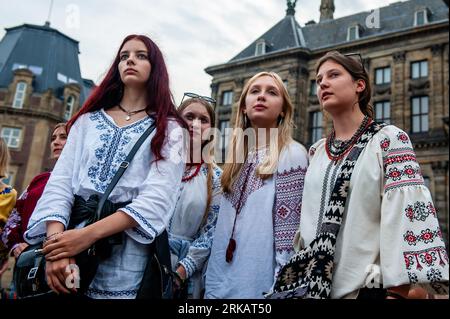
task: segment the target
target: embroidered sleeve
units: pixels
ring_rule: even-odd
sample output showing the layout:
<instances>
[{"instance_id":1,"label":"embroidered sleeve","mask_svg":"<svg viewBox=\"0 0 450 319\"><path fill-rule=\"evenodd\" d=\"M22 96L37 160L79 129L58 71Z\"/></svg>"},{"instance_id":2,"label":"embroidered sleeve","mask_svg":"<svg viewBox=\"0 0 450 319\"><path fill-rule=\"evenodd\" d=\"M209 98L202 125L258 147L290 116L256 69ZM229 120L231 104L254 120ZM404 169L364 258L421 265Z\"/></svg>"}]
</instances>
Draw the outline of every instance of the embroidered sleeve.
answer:
<instances>
[{"instance_id":1,"label":"embroidered sleeve","mask_svg":"<svg viewBox=\"0 0 450 319\"><path fill-rule=\"evenodd\" d=\"M141 243L147 244L152 242L154 238L163 232L167 227L174 210L180 188L182 176L184 169L184 149L182 133L174 127L173 123L169 122L172 127L168 129L169 134L162 150L163 160L151 164L147 177L143 184L138 188L138 196L128 205L120 210L133 218L138 224L138 226L124 231L133 239Z\"/></svg>"},{"instance_id":2,"label":"embroidered sleeve","mask_svg":"<svg viewBox=\"0 0 450 319\"><path fill-rule=\"evenodd\" d=\"M28 243L33 244L43 240L46 234L46 221L57 221L62 223L66 229L70 216L74 197L72 183L73 175L78 172L78 165L80 165L80 160L76 161L79 150L77 145L83 145L82 126L84 117L82 115L74 124L71 129L63 150L51 174L44 191L37 204L30 218L24 237Z\"/></svg>"},{"instance_id":3,"label":"embroidered sleeve","mask_svg":"<svg viewBox=\"0 0 450 319\"><path fill-rule=\"evenodd\" d=\"M221 186L220 181L221 171L217 169L214 174L213 187L213 195L206 221L199 231L196 237L190 246L187 256L179 262L185 269L187 274L187 278L191 277L197 270L202 270L210 254L213 239L219 211L220 207L221 193Z\"/></svg>"},{"instance_id":4,"label":"embroidered sleeve","mask_svg":"<svg viewBox=\"0 0 450 319\"><path fill-rule=\"evenodd\" d=\"M23 242L23 240L20 235L22 232L21 226L22 224L20 215L16 209L13 210L6 223L1 235L1 239L4 244L10 251L14 245L18 243Z\"/></svg>"},{"instance_id":5,"label":"embroidered sleeve","mask_svg":"<svg viewBox=\"0 0 450 319\"><path fill-rule=\"evenodd\" d=\"M441 282L448 282L449 271L447 255L435 208L429 191L424 184L419 165L408 135L394 126L388 126L380 143L381 152L383 161L384 181L384 191L381 210L380 255L384 287L398 286L404 284L435 284Z\"/></svg>"}]
</instances>

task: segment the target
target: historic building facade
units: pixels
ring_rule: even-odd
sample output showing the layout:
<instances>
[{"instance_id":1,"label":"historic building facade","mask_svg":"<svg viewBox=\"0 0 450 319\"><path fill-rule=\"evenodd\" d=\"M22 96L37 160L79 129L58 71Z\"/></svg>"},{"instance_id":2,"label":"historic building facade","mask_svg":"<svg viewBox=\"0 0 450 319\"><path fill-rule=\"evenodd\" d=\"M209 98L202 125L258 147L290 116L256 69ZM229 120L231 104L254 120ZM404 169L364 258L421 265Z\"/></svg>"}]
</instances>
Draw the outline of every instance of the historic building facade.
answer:
<instances>
[{"instance_id":1,"label":"historic building facade","mask_svg":"<svg viewBox=\"0 0 450 319\"><path fill-rule=\"evenodd\" d=\"M43 26L31 25L27 24L6 29L6 34L0 42L0 137L4 138L8 144L12 159L9 172L10 176L8 180L19 192L23 190L35 175L52 167L49 145L53 127L56 123L67 121L80 107L93 87L94 83L81 77L78 57L79 51L77 42L53 28L47 23Z\"/></svg>"},{"instance_id":2,"label":"historic building facade","mask_svg":"<svg viewBox=\"0 0 450 319\"><path fill-rule=\"evenodd\" d=\"M363 12L337 19L333 18L335 6L333 0L322 0L320 6L320 22L310 21L301 27L295 18L295 2L289 1L285 17L231 60L223 64L208 67L205 71L213 77L211 87L213 96L218 101L217 116L219 130L233 125L238 100L246 81L256 73L264 70L277 72L283 79L295 107L295 139L308 146L329 133L331 124L321 111L316 95L315 74L315 65L318 59L330 50L337 50L343 53L359 53L370 75L373 88L372 102L377 119L396 125L406 131L411 136L425 180L432 193L438 213L445 239L448 245L449 186L448 112L449 108L448 94L449 82L448 54L449 48L449 28L448 1L436 0L413 0L395 3L370 12ZM222 147L227 146L224 140Z\"/></svg>"}]
</instances>

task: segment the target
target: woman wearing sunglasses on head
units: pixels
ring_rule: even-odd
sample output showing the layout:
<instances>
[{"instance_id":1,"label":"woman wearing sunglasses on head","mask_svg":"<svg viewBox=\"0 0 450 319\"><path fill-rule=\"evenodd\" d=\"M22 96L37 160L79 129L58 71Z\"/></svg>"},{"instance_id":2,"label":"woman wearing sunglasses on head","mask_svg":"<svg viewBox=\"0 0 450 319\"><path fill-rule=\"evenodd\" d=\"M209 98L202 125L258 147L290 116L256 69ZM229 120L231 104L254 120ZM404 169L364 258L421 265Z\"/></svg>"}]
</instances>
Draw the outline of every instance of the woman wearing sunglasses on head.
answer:
<instances>
[{"instance_id":1,"label":"woman wearing sunglasses on head","mask_svg":"<svg viewBox=\"0 0 450 319\"><path fill-rule=\"evenodd\" d=\"M184 168L184 146L180 127L185 125L177 113L172 101L167 70L161 51L151 39L142 35L129 35L123 41L107 74L101 83L94 91L81 109L68 123L69 133L66 145L51 175L44 192L29 222L24 238L31 243L36 243L46 236L43 251L47 260L46 267L47 283L54 292L66 294L76 291L76 287L70 288L65 284L72 274L67 277L66 266L77 263L73 257L97 243L95 253L99 261L93 280L89 283L85 294L92 298L136 298L143 282L144 270L149 259L149 246L167 227L174 210ZM127 168L112 190L105 205L100 219L86 226L86 222L94 214L100 198L107 190L119 168ZM149 133L129 163L124 161L145 132Z\"/></svg>"},{"instance_id":2,"label":"woman wearing sunglasses on head","mask_svg":"<svg viewBox=\"0 0 450 319\"><path fill-rule=\"evenodd\" d=\"M302 196L303 180L307 165L306 149L291 138L292 128L293 106L281 79L275 72L262 72L253 76L246 84L241 95L234 130L222 176L223 195L210 258L206 275L206 298L263 298L263 293L269 291L274 281L274 277L281 265L288 260L293 251L292 241L299 222ZM254 133L252 137L246 138L243 133L244 129L246 133Z\"/></svg>"},{"instance_id":3,"label":"woman wearing sunglasses on head","mask_svg":"<svg viewBox=\"0 0 450 319\"><path fill-rule=\"evenodd\" d=\"M316 67L317 95L324 111L332 117L333 129L328 137L315 143L309 150L310 162L305 179L301 221L296 242L299 248L307 247L319 237L326 248L325 260L330 259L326 265L317 260L311 260L308 275L313 274L318 267L324 266L323 271L309 282L308 298L406 298L411 284L430 284L435 287L439 282L448 282L448 258L431 196L424 183L411 142L407 134L397 127L374 122L372 116L370 80L361 60L332 51L319 60ZM349 177L351 178L338 187L339 182Z\"/></svg>"},{"instance_id":4,"label":"woman wearing sunglasses on head","mask_svg":"<svg viewBox=\"0 0 450 319\"><path fill-rule=\"evenodd\" d=\"M222 171L216 164L214 160L214 135L210 135L210 129L215 127L215 113L212 105L216 102L211 98L191 93L184 93L189 99L183 100L177 111L188 126L190 144L188 158L184 174L182 179L181 192L177 202L174 214L169 225L169 241L171 249L172 263L179 278L184 284L188 284L187 291L190 297L197 299L203 297L204 283L204 272L209 256L219 209L221 194L221 188L220 179Z\"/></svg>"}]
</instances>

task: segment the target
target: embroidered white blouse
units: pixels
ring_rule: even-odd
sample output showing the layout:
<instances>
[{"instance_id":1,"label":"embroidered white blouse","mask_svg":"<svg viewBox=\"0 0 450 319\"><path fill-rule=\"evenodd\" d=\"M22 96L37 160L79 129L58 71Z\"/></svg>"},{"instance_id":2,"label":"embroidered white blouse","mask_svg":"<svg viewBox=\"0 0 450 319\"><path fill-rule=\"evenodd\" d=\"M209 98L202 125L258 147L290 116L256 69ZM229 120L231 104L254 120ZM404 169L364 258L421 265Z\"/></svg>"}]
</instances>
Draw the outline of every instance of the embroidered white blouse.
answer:
<instances>
[{"instance_id":1,"label":"embroidered white blouse","mask_svg":"<svg viewBox=\"0 0 450 319\"><path fill-rule=\"evenodd\" d=\"M449 280L448 258L430 193L424 184L419 165L407 134L395 126L388 125L375 134L358 159L351 177L343 221L337 239L331 298L356 297L359 288L366 286L370 288L380 284L385 288L413 283L432 283ZM305 179L302 209L298 238L302 238L304 245L308 245L316 236L317 229L322 222L323 214L342 162L338 165L334 165L327 156L325 148L325 139L321 139L310 148L310 163Z\"/></svg>"},{"instance_id":2,"label":"embroidered white blouse","mask_svg":"<svg viewBox=\"0 0 450 319\"><path fill-rule=\"evenodd\" d=\"M218 166L213 167L212 182L212 198L205 222L202 226L203 216L206 210L207 194L207 164L203 164L198 175L191 179L182 183L181 188L180 196L177 202L175 210L169 225L169 235L172 251L172 263L175 270L180 263L186 269L187 279L198 273L193 283L193 298L199 298L203 287L202 272L210 253L212 243L219 210L221 195L221 185L220 180L222 172ZM192 174L193 168L188 174Z\"/></svg>"},{"instance_id":3,"label":"embroidered white blouse","mask_svg":"<svg viewBox=\"0 0 450 319\"><path fill-rule=\"evenodd\" d=\"M233 188L231 194L223 194L211 252L206 274L205 298L211 299L246 298L258 299L263 298L263 293L268 292L273 284L277 269L288 260L293 251L292 241L299 222L301 198L303 187L303 180L307 165L307 150L297 142L292 142L281 152L277 172L270 178L263 180L256 175L256 167L262 160L266 150L250 153ZM228 263L225 259L227 248L232 232L236 209L240 204L242 208L237 217L234 233L236 247L232 261Z\"/></svg>"},{"instance_id":4,"label":"embroidered white blouse","mask_svg":"<svg viewBox=\"0 0 450 319\"><path fill-rule=\"evenodd\" d=\"M181 130L175 121L170 120L168 124L168 137L162 149L163 160L152 164L153 156L150 150L150 144L156 130L150 136L141 146L126 171L108 198L114 203L132 201L121 210L133 218L140 225L125 231L123 244L114 246L112 256L100 264L96 275L87 292L88 296L94 298L135 298L141 281L148 253L147 245L167 227L174 210L184 168L184 149ZM112 118L103 110L82 115L74 124L68 137L67 142L33 214L30 219L27 230L24 236L28 242L34 244L42 240L46 233L46 222L51 220L61 222L67 228L75 193L87 200L91 194L103 194L121 163L126 157L140 136L153 122L153 118L147 117L123 127L118 127Z\"/></svg>"}]
</instances>

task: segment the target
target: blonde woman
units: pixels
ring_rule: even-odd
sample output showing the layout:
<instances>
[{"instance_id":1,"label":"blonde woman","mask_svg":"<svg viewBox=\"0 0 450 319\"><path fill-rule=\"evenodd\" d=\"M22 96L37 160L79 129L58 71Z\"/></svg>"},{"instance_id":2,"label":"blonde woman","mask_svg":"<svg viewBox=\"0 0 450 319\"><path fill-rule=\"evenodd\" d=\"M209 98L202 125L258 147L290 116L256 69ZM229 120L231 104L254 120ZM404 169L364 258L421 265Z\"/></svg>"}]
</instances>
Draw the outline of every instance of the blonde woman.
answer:
<instances>
[{"instance_id":1,"label":"blonde woman","mask_svg":"<svg viewBox=\"0 0 450 319\"><path fill-rule=\"evenodd\" d=\"M186 93L187 96L196 96L183 101L177 111L188 126L191 145L188 159L182 181L180 196L177 202L174 214L169 225L169 240L171 251L172 263L177 274L183 281L188 280L189 284L188 292L190 297L197 299L202 297L204 288L204 268L209 257L220 204L221 187L220 180L222 172L213 159L214 147L208 147L214 144L214 136L209 137L208 130L215 126L215 113L212 105L215 101L210 98L200 96L190 93ZM200 153L204 153L203 158Z\"/></svg>"},{"instance_id":2,"label":"blonde woman","mask_svg":"<svg viewBox=\"0 0 450 319\"><path fill-rule=\"evenodd\" d=\"M15 204L17 193L12 187L4 183L3 179L7 177L7 170L9 162L9 154L8 147L6 143L3 138L0 138L0 238L3 231L3 228ZM6 269L7 265L8 255L8 251L6 247L0 242L0 277Z\"/></svg>"},{"instance_id":3,"label":"blonde woman","mask_svg":"<svg viewBox=\"0 0 450 319\"><path fill-rule=\"evenodd\" d=\"M246 84L240 99L234 130L222 176L223 198L221 202L218 220L206 276L206 298L262 298L264 292L268 292L274 281L274 276L282 264L288 260L293 251L292 240L299 224L303 182L307 166L307 153L303 146L292 139L292 129L293 107L287 91L278 75L271 72L261 72L252 77ZM254 133L254 139L245 137L249 131ZM242 162L238 157L243 154Z\"/></svg>"}]
</instances>

